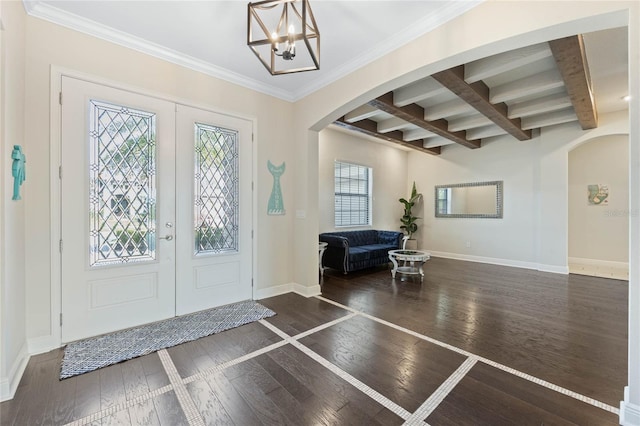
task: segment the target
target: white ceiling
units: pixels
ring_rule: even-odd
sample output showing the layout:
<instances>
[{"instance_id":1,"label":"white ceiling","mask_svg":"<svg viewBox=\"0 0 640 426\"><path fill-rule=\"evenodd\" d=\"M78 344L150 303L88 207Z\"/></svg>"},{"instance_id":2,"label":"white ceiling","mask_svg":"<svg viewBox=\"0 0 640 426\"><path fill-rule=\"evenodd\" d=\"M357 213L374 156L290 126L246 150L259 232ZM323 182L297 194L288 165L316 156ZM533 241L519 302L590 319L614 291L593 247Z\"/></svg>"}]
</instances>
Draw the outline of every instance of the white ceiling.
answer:
<instances>
[{"instance_id":1,"label":"white ceiling","mask_svg":"<svg viewBox=\"0 0 640 426\"><path fill-rule=\"evenodd\" d=\"M399 0L385 1L341 1L311 0L311 5L321 36L321 70L287 75L271 76L247 46L247 1L163 1L23 0L29 14L172 61L223 79L290 101L297 100L427 32L479 4L480 0L466 1Z\"/></svg>"},{"instance_id":2,"label":"white ceiling","mask_svg":"<svg viewBox=\"0 0 640 426\"><path fill-rule=\"evenodd\" d=\"M266 70L247 45L247 0L213 1L159 0L128 1L111 0L22 0L29 14L196 70L289 101L296 101L464 13L479 4L483 0L372 0L309 0L321 37L321 70L294 74L273 76ZM621 99L628 91L627 29L620 28L583 34L594 99L599 114L627 109L629 104ZM564 86L547 93L535 86L536 76L551 76L563 86L553 58L546 54L542 59L501 73L490 74L483 82L490 88L512 84L518 86L521 93L507 104L509 108L546 96L558 102L555 106L545 105L553 114L543 109L535 112L540 116L523 118L523 128L536 128L577 120L572 107L566 105ZM447 118L450 131L465 130L473 138L488 138L505 133L472 109L461 110L453 105L461 102L447 91L426 97L416 97L424 87L419 81L394 89L396 96L403 92L418 100L410 101L427 111L425 118ZM379 133L402 130L404 141L423 140L425 149L452 143L442 138L436 138L419 128L381 111L370 113L371 106L363 105L368 117L380 127ZM456 115L449 117L443 114L452 107ZM494 56L477 61L491 63ZM363 119L353 118L348 123ZM352 113L361 114L359 108Z\"/></svg>"}]
</instances>

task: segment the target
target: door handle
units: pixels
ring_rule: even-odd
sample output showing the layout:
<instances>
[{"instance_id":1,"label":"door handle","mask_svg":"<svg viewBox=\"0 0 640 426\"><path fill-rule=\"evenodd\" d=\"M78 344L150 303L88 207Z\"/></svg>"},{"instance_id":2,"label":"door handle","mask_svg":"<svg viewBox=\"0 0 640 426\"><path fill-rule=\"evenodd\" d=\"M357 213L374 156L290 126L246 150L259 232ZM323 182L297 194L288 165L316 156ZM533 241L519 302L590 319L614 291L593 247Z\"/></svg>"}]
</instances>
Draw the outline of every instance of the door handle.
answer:
<instances>
[{"instance_id":1,"label":"door handle","mask_svg":"<svg viewBox=\"0 0 640 426\"><path fill-rule=\"evenodd\" d=\"M159 239L163 239L169 241L173 240L173 235L167 235L163 237L159 237Z\"/></svg>"}]
</instances>

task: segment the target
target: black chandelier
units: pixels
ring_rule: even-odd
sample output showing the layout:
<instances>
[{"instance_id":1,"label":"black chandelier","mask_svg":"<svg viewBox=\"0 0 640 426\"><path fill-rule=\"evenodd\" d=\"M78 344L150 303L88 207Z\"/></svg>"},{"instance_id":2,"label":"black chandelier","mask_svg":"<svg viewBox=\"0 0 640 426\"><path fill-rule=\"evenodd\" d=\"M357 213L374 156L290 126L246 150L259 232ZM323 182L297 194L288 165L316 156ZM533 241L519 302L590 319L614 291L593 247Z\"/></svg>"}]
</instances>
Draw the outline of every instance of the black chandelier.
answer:
<instances>
[{"instance_id":1,"label":"black chandelier","mask_svg":"<svg viewBox=\"0 0 640 426\"><path fill-rule=\"evenodd\" d=\"M276 75L315 70L319 70L320 34L308 0L267 0L248 4L248 17L247 40L248 45L271 74Z\"/></svg>"}]
</instances>

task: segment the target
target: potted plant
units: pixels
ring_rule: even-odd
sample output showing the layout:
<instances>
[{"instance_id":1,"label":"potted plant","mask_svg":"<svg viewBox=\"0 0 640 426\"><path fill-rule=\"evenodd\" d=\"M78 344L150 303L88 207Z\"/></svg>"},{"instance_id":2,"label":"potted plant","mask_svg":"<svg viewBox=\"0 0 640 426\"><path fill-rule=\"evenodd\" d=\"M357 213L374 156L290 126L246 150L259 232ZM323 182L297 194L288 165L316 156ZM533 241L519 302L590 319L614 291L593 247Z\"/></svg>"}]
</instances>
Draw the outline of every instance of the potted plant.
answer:
<instances>
[{"instance_id":1,"label":"potted plant","mask_svg":"<svg viewBox=\"0 0 640 426\"><path fill-rule=\"evenodd\" d=\"M422 194L417 192L415 181L413 183L411 194L409 200L402 198L398 199L404 206L404 213L400 220L402 224L400 227L408 238L406 248L411 249L417 249L417 244L416 240L412 238L413 234L417 232L418 226L416 222L419 218L413 215L412 209L418 201L422 198Z\"/></svg>"}]
</instances>

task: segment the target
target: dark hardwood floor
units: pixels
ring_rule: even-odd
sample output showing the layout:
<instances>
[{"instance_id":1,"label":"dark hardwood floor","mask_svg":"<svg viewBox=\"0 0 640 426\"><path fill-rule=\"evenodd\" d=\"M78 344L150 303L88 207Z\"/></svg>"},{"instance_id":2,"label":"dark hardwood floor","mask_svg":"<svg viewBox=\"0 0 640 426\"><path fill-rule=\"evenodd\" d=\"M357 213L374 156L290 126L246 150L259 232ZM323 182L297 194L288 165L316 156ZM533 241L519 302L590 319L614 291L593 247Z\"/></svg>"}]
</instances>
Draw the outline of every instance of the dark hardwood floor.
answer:
<instances>
[{"instance_id":1,"label":"dark hardwood floor","mask_svg":"<svg viewBox=\"0 0 640 426\"><path fill-rule=\"evenodd\" d=\"M0 403L1 425L213 425L423 424L444 425L618 425L617 409L627 378L627 282L575 275L562 275L498 266L434 258L426 263L424 283L415 277L391 279L390 270L382 268L346 275L326 270L320 297L307 298L291 293L259 301L277 313L274 317L59 382L61 349L32 357L13 400Z\"/></svg>"}]
</instances>

